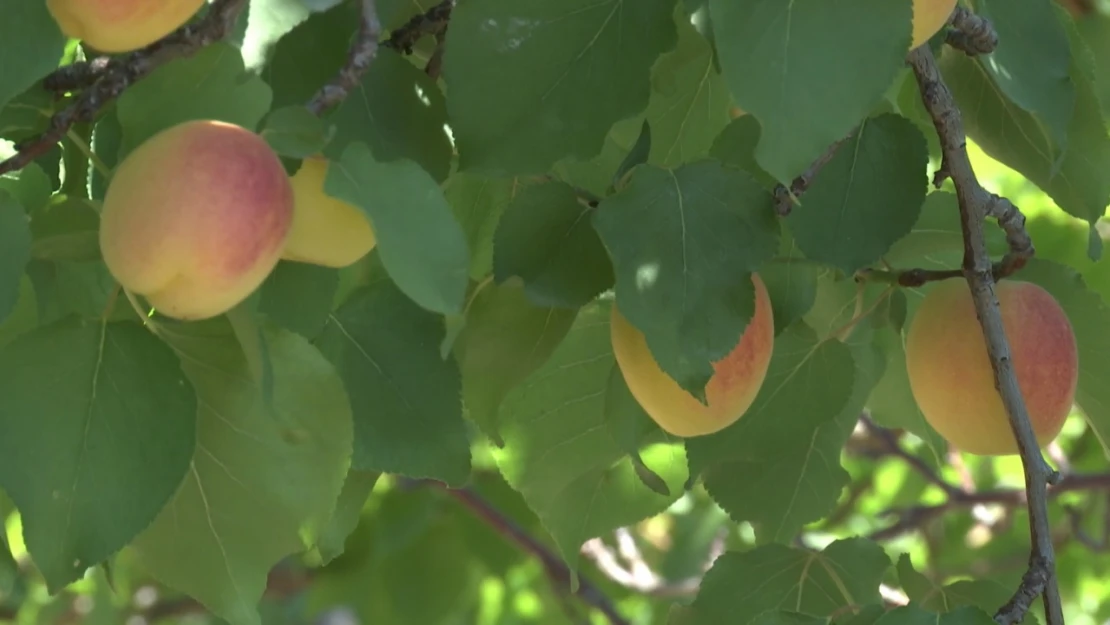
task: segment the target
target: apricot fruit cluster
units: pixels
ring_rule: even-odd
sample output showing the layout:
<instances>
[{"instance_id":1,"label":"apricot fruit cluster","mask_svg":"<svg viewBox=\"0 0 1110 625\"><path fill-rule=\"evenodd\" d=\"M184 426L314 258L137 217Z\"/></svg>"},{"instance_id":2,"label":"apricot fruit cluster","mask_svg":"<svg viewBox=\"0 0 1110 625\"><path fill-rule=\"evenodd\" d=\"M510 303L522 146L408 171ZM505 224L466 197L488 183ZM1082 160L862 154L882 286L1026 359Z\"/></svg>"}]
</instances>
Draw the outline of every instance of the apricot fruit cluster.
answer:
<instances>
[{"instance_id":1,"label":"apricot fruit cluster","mask_svg":"<svg viewBox=\"0 0 1110 625\"><path fill-rule=\"evenodd\" d=\"M643 333L622 315L615 304L611 308L610 330L612 347L618 366L631 393L648 415L665 431L675 436L692 437L715 433L733 424L748 411L764 382L770 363L774 341L774 322L771 301L765 286L758 274L753 273L751 278L755 288L755 309L752 317L735 346L726 356L713 364L714 372L706 386L704 404L683 388L659 366L652 354Z\"/></svg>"},{"instance_id":2,"label":"apricot fruit cluster","mask_svg":"<svg viewBox=\"0 0 1110 625\"><path fill-rule=\"evenodd\" d=\"M926 294L910 324L905 343L907 371L913 396L927 422L952 445L965 452L987 456L1011 455L1020 452L1000 395L997 389L985 341L967 281L953 278L937 284ZM1079 368L1076 339L1068 317L1056 299L1039 285L1008 279L997 282L995 289L1017 379L1037 441L1043 447L1057 437L1071 411L1075 397Z\"/></svg>"},{"instance_id":3,"label":"apricot fruit cluster","mask_svg":"<svg viewBox=\"0 0 1110 625\"><path fill-rule=\"evenodd\" d=\"M46 0L47 7L62 32L68 37L79 40L101 52L108 53L120 53L133 51L156 42L188 22L205 5L205 0Z\"/></svg>"},{"instance_id":4,"label":"apricot fruit cluster","mask_svg":"<svg viewBox=\"0 0 1110 625\"><path fill-rule=\"evenodd\" d=\"M145 140L122 160L113 173L103 201L99 239L103 259L116 281L130 292L143 296L160 314L181 320L199 320L221 315L237 305L258 289L282 258L332 267L342 267L354 263L372 249L375 239L367 218L356 208L324 193L323 186L328 163L321 157L309 158L291 178L277 155L259 134L231 123L209 120L194 120L177 124Z\"/></svg>"}]
</instances>

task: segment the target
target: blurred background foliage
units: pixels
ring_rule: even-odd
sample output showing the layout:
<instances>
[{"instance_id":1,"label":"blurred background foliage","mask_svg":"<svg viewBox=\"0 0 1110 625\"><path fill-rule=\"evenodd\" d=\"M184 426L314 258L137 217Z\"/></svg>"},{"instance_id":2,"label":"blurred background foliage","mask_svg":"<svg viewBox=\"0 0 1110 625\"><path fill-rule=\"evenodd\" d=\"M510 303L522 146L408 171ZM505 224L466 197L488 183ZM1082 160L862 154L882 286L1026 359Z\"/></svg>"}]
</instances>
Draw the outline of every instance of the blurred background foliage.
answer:
<instances>
[{"instance_id":1,"label":"blurred background foliage","mask_svg":"<svg viewBox=\"0 0 1110 625\"><path fill-rule=\"evenodd\" d=\"M564 573L511 540L512 529L518 529L555 554L552 542L520 496L500 476L483 442L475 450L475 473L466 502L436 487L381 476L377 479L343 554L321 568L309 557L291 559L274 569L262 614L266 625L603 625L610 619L575 598ZM903 553L936 586L967 580L956 588L973 596L998 592L1002 604L1027 567L1028 525L1021 493L1024 484L1020 458L935 457L913 435L885 432L887 439L862 426L843 452L842 463L853 479L830 517L810 525L798 541L817 549L842 536L868 535L881 539L895 561ZM673 603L691 599L711 557L723 549L746 550L756 545L753 528L735 523L696 486L664 513L585 545L579 592L594 592L634 625L664 625ZM107 569L99 569L53 598L25 554L18 511L0 493L6 548L0 548L0 622L51 625L219 624L190 601L151 584L124 553ZM1053 498L1051 512L1056 534L1059 579L1071 625L1110 624L1110 478ZM1039 257L1069 264L1110 304L1110 253L1093 262L1087 255L1088 225L1062 211L1037 186L968 143L975 170L985 187L1014 201L1023 211ZM1079 413L1074 415L1048 454L1055 466L1091 476L1106 469L1105 452ZM1095 55L1102 104L1110 120L1110 0L1096 0L1094 11L1077 23ZM973 505L950 501L935 478L1001 500ZM1110 225L1104 216L1098 231L1104 242L1110 240ZM898 578L889 581L890 601L898 601ZM957 591L945 599L960 601Z\"/></svg>"}]
</instances>

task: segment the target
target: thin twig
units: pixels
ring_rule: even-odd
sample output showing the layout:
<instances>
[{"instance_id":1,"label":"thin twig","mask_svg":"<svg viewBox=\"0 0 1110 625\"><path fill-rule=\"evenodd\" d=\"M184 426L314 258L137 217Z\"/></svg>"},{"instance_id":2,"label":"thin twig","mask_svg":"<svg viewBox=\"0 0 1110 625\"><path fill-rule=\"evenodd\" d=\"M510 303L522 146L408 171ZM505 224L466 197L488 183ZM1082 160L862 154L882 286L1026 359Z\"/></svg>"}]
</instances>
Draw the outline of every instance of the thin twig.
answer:
<instances>
[{"instance_id":1,"label":"thin twig","mask_svg":"<svg viewBox=\"0 0 1110 625\"><path fill-rule=\"evenodd\" d=\"M897 521L893 524L869 535L872 540L887 541L920 528L929 521L955 509L964 509L986 504L1016 507L1028 504L1027 490L1022 489L1001 488L988 490L964 492L939 504L914 506L908 508L887 510L883 515L897 517ZM1064 477L1056 484L1047 490L1047 500L1052 500L1065 493L1082 491L1087 492L1110 492L1110 472L1087 474L1072 474Z\"/></svg>"},{"instance_id":2,"label":"thin twig","mask_svg":"<svg viewBox=\"0 0 1110 625\"><path fill-rule=\"evenodd\" d=\"M69 105L51 118L48 129L40 136L17 146L17 153L0 163L0 175L21 169L47 152L62 139L74 124L93 121L100 110L113 101L131 85L171 60L192 55L204 47L223 39L231 32L241 12L247 4L247 0L215 0L204 18L196 23L187 24L161 40L139 50L106 62L96 59L87 63L84 70L73 69L70 74L52 74L43 81L61 84L68 79L73 83L92 81Z\"/></svg>"},{"instance_id":3,"label":"thin twig","mask_svg":"<svg viewBox=\"0 0 1110 625\"><path fill-rule=\"evenodd\" d=\"M612 581L626 588L645 595L662 598L676 598L694 596L698 592L703 576L726 550L727 529L720 530L710 544L708 553L698 574L674 581L668 580L651 569L637 547L630 531L626 528L620 528L614 532L618 542L618 550L614 551L599 538L591 539L582 545L581 553L595 563L600 572Z\"/></svg>"},{"instance_id":4,"label":"thin twig","mask_svg":"<svg viewBox=\"0 0 1110 625\"><path fill-rule=\"evenodd\" d=\"M806 170L792 181L789 188L781 184L777 185L774 191L776 213L781 216L787 216L792 212L795 199L804 194L822 168L830 162L840 147L854 136L858 130L858 126L839 140L830 145L823 154L816 159Z\"/></svg>"},{"instance_id":5,"label":"thin twig","mask_svg":"<svg viewBox=\"0 0 1110 625\"><path fill-rule=\"evenodd\" d=\"M572 574L566 563L548 547L538 541L512 520L475 492L467 488L451 489L438 482L427 480L412 481L437 488L448 494L486 523L489 527L537 558L548 573L550 578L561 585L563 590L569 594ZM580 574L577 591L573 593L586 603L604 614L612 625L632 625L616 609L611 600L596 586Z\"/></svg>"},{"instance_id":6,"label":"thin twig","mask_svg":"<svg viewBox=\"0 0 1110 625\"><path fill-rule=\"evenodd\" d=\"M958 498L968 493L963 489L945 480L921 459L904 449L893 432L877 424L868 415L861 415L860 420L866 432L877 439L888 453L901 459L928 481L939 488L950 498Z\"/></svg>"},{"instance_id":7,"label":"thin twig","mask_svg":"<svg viewBox=\"0 0 1110 625\"><path fill-rule=\"evenodd\" d=\"M989 216L998 218L1007 235L1012 257L1022 264L1033 252L1032 244L1024 228L1024 216L1008 201L986 191L976 179L968 154L960 112L952 94L945 84L929 46L921 46L913 51L908 59L919 85L923 102L937 130L943 155L941 171L953 181L958 201L965 246L963 269L973 296L976 311L987 345L997 390L1000 394L1020 451L1025 475L1031 536L1031 551L1028 571L1012 599L995 614L996 621L1005 624L1021 622L1037 595L1043 595L1046 625L1064 625L1063 610L1055 575L1055 557L1047 508L1047 485L1055 474L1042 456L1017 381L994 287L993 270L984 232L985 219Z\"/></svg>"},{"instance_id":8,"label":"thin twig","mask_svg":"<svg viewBox=\"0 0 1110 625\"><path fill-rule=\"evenodd\" d=\"M361 19L359 32L349 51L347 61L337 74L331 81L320 88L306 106L314 114L318 115L342 101L353 88L357 85L377 54L381 32L381 27L374 0L361 0Z\"/></svg>"},{"instance_id":9,"label":"thin twig","mask_svg":"<svg viewBox=\"0 0 1110 625\"><path fill-rule=\"evenodd\" d=\"M420 38L426 35L439 36L445 31L455 4L455 0L444 0L422 14L416 15L403 25L392 32L391 37L382 45L386 47L405 54L411 54L415 45Z\"/></svg>"}]
</instances>

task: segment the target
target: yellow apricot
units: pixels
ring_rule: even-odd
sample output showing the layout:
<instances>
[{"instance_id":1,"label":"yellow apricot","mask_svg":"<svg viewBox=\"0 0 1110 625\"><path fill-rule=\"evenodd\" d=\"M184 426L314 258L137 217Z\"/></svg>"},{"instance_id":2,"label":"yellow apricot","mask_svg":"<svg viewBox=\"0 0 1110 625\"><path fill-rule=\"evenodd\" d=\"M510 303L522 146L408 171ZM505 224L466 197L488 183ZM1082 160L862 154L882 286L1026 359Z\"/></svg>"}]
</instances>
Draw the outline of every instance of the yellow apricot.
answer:
<instances>
[{"instance_id":1,"label":"yellow apricot","mask_svg":"<svg viewBox=\"0 0 1110 625\"><path fill-rule=\"evenodd\" d=\"M161 314L184 320L216 317L243 301L263 282L279 260L293 217L293 195L289 179L279 158L259 135L247 129L219 121L198 120L181 123L152 136L127 155L114 172L104 198L99 236L103 258L113 276L124 288L144 296Z\"/></svg>"},{"instance_id":2,"label":"yellow apricot","mask_svg":"<svg viewBox=\"0 0 1110 625\"><path fill-rule=\"evenodd\" d=\"M325 193L323 189L329 163L324 157L314 156L304 160L300 169L290 178L294 194L294 214L293 223L282 255L283 259L337 268L346 267L356 262L370 252L376 244L376 239L368 218L362 210L346 202Z\"/></svg>"},{"instance_id":3,"label":"yellow apricot","mask_svg":"<svg viewBox=\"0 0 1110 625\"><path fill-rule=\"evenodd\" d=\"M983 456L1013 455L1019 452L1001 397L996 388L986 345L966 280L953 278L935 285L925 296L912 321L906 339L906 363L912 393L924 417L940 435L962 451ZM1045 446L1059 434L1073 405L1078 376L1078 353L1074 333L1067 315L1052 295L1036 284L1014 280L1002 280L995 287L1010 348L1014 370L1039 444Z\"/></svg>"},{"instance_id":4,"label":"yellow apricot","mask_svg":"<svg viewBox=\"0 0 1110 625\"><path fill-rule=\"evenodd\" d=\"M47 7L62 31L67 37L78 39L96 50L107 53L118 53L131 51L144 47L161 39L186 23L204 6L205 0L46 0Z\"/></svg>"},{"instance_id":5,"label":"yellow apricot","mask_svg":"<svg viewBox=\"0 0 1110 625\"><path fill-rule=\"evenodd\" d=\"M913 21L911 50L915 49L926 42L943 28L956 7L958 0L913 0Z\"/></svg>"},{"instance_id":6,"label":"yellow apricot","mask_svg":"<svg viewBox=\"0 0 1110 625\"><path fill-rule=\"evenodd\" d=\"M713 365L714 372L705 389L707 403L703 404L663 371L654 358L643 334L622 315L614 304L611 311L611 340L616 360L631 393L649 416L665 431L675 436L690 437L712 434L736 422L750 407L764 382L772 355L774 339L774 323L771 303L764 284L757 274L751 274L756 294L754 316L731 352Z\"/></svg>"}]
</instances>

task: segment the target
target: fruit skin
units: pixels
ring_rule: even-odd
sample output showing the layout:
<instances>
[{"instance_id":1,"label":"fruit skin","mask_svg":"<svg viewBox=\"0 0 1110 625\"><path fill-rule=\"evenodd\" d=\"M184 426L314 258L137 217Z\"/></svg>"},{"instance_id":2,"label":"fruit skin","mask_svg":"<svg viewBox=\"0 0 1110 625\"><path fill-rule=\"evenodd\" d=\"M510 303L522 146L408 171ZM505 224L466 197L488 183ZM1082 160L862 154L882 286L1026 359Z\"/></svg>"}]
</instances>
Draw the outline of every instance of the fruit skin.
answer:
<instances>
[{"instance_id":1,"label":"fruit skin","mask_svg":"<svg viewBox=\"0 0 1110 625\"><path fill-rule=\"evenodd\" d=\"M925 43L943 27L954 10L958 0L913 0L913 21L911 50L916 48Z\"/></svg>"},{"instance_id":2,"label":"fruit skin","mask_svg":"<svg viewBox=\"0 0 1110 625\"><path fill-rule=\"evenodd\" d=\"M774 318L769 296L760 276L752 273L756 294L754 315L737 344L729 354L713 365L714 372L705 389L707 405L701 403L661 369L654 358L643 334L622 315L614 304L611 311L611 341L616 359L631 393L648 414L665 431L675 436L690 437L712 434L736 422L750 407L764 382L772 355L774 339Z\"/></svg>"},{"instance_id":3,"label":"fruit skin","mask_svg":"<svg viewBox=\"0 0 1110 625\"><path fill-rule=\"evenodd\" d=\"M243 301L263 282L279 260L293 217L293 191L281 161L261 137L248 129L217 121L198 120L181 123L151 137L126 156L114 172L103 202L99 238L103 258L113 276L124 288L144 296L161 314L183 320L195 320L218 316Z\"/></svg>"},{"instance_id":4,"label":"fruit skin","mask_svg":"<svg viewBox=\"0 0 1110 625\"><path fill-rule=\"evenodd\" d=\"M952 279L937 284L926 294L912 322L906 338L906 360L911 390L922 413L937 432L962 451L983 456L1013 455L1019 452L1002 400L996 388L986 345L966 280ZM1036 284L1008 279L997 283L995 289L1012 355L1012 362L1039 445L1045 446L1059 434L1072 407L1078 379L1078 356L1075 336L1069 318L1052 295Z\"/></svg>"},{"instance_id":5,"label":"fruit skin","mask_svg":"<svg viewBox=\"0 0 1110 625\"><path fill-rule=\"evenodd\" d=\"M376 238L366 214L355 206L325 193L323 189L329 163L324 157L315 156L304 159L301 168L290 178L294 194L294 214L293 223L282 255L283 259L337 268L346 267L356 262L370 252L376 244Z\"/></svg>"},{"instance_id":6,"label":"fruit skin","mask_svg":"<svg viewBox=\"0 0 1110 625\"><path fill-rule=\"evenodd\" d=\"M62 31L68 37L78 39L99 51L107 53L129 52L146 46L166 36L190 20L204 4L206 0L46 0L47 7Z\"/></svg>"}]
</instances>

